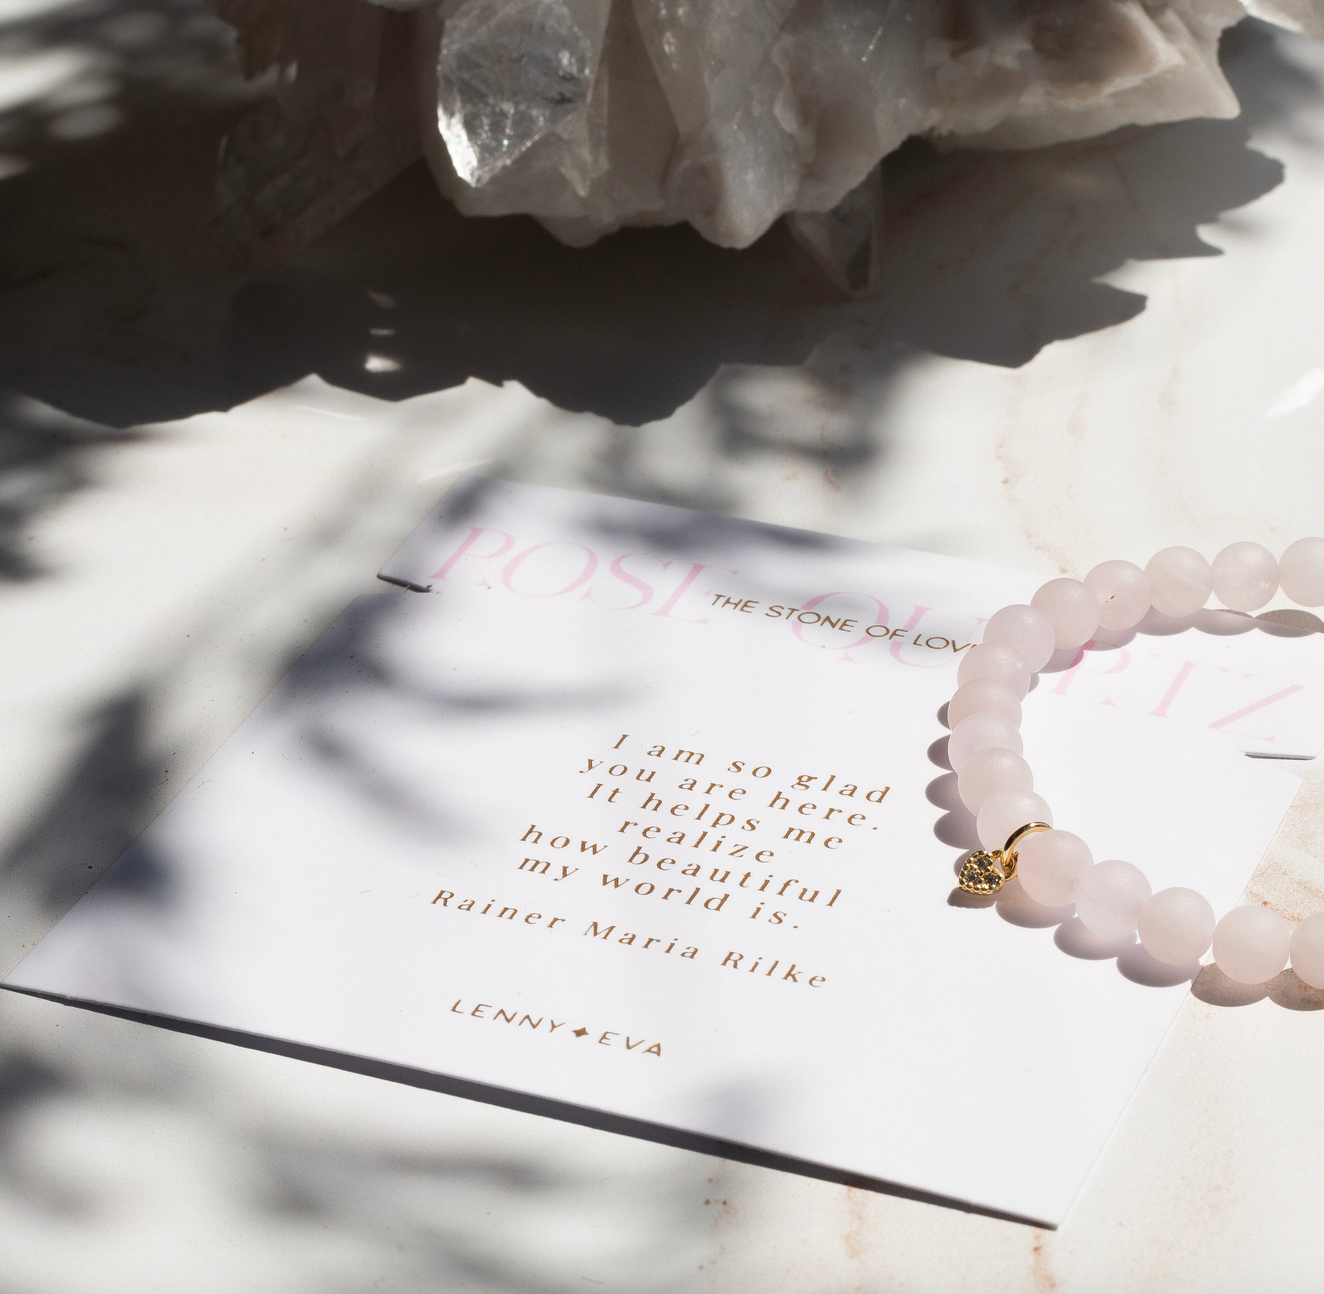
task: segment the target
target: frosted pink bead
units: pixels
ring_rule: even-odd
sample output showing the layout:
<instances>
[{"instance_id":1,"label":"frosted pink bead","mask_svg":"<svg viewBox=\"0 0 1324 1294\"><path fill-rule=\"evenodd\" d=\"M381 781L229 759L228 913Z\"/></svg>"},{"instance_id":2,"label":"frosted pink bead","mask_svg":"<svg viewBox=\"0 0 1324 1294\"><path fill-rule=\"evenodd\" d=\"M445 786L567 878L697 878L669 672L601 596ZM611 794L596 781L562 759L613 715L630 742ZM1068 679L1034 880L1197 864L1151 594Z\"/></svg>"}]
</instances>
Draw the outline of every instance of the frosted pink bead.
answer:
<instances>
[{"instance_id":1,"label":"frosted pink bead","mask_svg":"<svg viewBox=\"0 0 1324 1294\"><path fill-rule=\"evenodd\" d=\"M1287 965L1291 932L1286 922L1277 914L1262 906L1241 906L1231 910L1218 922L1213 932L1212 945L1214 961L1222 972L1231 980L1245 984L1261 984L1273 978Z\"/></svg>"},{"instance_id":2,"label":"frosted pink bead","mask_svg":"<svg viewBox=\"0 0 1324 1294\"><path fill-rule=\"evenodd\" d=\"M1155 609L1167 616L1178 617L1190 616L1204 607L1213 589L1212 570L1208 561L1199 553L1188 547L1174 546L1163 549L1152 558L1144 570L1151 582L1152 603Z\"/></svg>"},{"instance_id":3,"label":"frosted pink bead","mask_svg":"<svg viewBox=\"0 0 1324 1294\"><path fill-rule=\"evenodd\" d=\"M1026 893L1037 902L1050 907L1059 907L1073 902L1077 883L1082 873L1094 863L1091 853L1084 841L1072 833L1060 829L1028 835L1017 847L1017 874Z\"/></svg>"},{"instance_id":4,"label":"frosted pink bead","mask_svg":"<svg viewBox=\"0 0 1324 1294\"><path fill-rule=\"evenodd\" d=\"M1198 960L1209 949L1215 926L1215 915L1208 901L1196 891L1183 887L1173 887L1157 892L1142 905L1137 915L1137 928L1141 944L1155 959L1166 964L1181 965Z\"/></svg>"},{"instance_id":5,"label":"frosted pink bead","mask_svg":"<svg viewBox=\"0 0 1324 1294\"><path fill-rule=\"evenodd\" d=\"M988 712L981 712L967 717L953 728L948 744L948 758L954 771L960 773L969 757L979 750L991 747L1005 748L1019 755L1024 749L1019 729L1003 716Z\"/></svg>"},{"instance_id":6,"label":"frosted pink bead","mask_svg":"<svg viewBox=\"0 0 1324 1294\"><path fill-rule=\"evenodd\" d=\"M1045 616L1053 627L1056 649L1073 649L1081 646L1092 638L1100 623L1100 610L1097 598L1083 582L1068 578L1058 578L1047 582L1036 591L1030 604Z\"/></svg>"},{"instance_id":7,"label":"frosted pink bead","mask_svg":"<svg viewBox=\"0 0 1324 1294\"><path fill-rule=\"evenodd\" d=\"M1307 917L1297 925L1290 938L1290 955L1292 967L1298 978L1307 985L1319 989L1324 989L1324 910Z\"/></svg>"},{"instance_id":8,"label":"frosted pink bead","mask_svg":"<svg viewBox=\"0 0 1324 1294\"><path fill-rule=\"evenodd\" d=\"M948 706L948 723L952 728L963 719L975 713L988 712L1001 714L1018 727L1021 721L1021 708L1020 701L1013 691L1003 685L987 679L977 679L958 687Z\"/></svg>"},{"instance_id":9,"label":"frosted pink bead","mask_svg":"<svg viewBox=\"0 0 1324 1294\"><path fill-rule=\"evenodd\" d=\"M1028 693L1031 679L1029 670L1021 656L1007 643L986 642L967 649L958 668L958 684L964 685L982 677L1009 687L1021 700Z\"/></svg>"},{"instance_id":10,"label":"frosted pink bead","mask_svg":"<svg viewBox=\"0 0 1324 1294\"><path fill-rule=\"evenodd\" d=\"M1297 540L1286 549L1279 560L1279 571L1281 586L1285 595L1298 605L1312 607L1324 605L1324 538L1312 537Z\"/></svg>"},{"instance_id":11,"label":"frosted pink bead","mask_svg":"<svg viewBox=\"0 0 1324 1294\"><path fill-rule=\"evenodd\" d=\"M988 797L978 812L976 824L978 836L985 849L1001 849L1014 831L1032 821L1052 823L1051 811L1043 798L1031 791L1001 790Z\"/></svg>"},{"instance_id":12,"label":"frosted pink bead","mask_svg":"<svg viewBox=\"0 0 1324 1294\"><path fill-rule=\"evenodd\" d=\"M1055 633L1052 625L1044 615L1033 607L1022 604L1012 604L997 611L985 626L983 641L1005 643L1019 654L1032 674L1036 673L1047 664L1055 649Z\"/></svg>"},{"instance_id":13,"label":"frosted pink bead","mask_svg":"<svg viewBox=\"0 0 1324 1294\"><path fill-rule=\"evenodd\" d=\"M1004 790L1028 791L1033 789L1033 775L1029 765L1019 754L1005 748L990 747L977 751L966 760L958 778L958 793L965 807L972 813L977 814L984 803L994 793Z\"/></svg>"},{"instance_id":14,"label":"frosted pink bead","mask_svg":"<svg viewBox=\"0 0 1324 1294\"><path fill-rule=\"evenodd\" d=\"M1251 542L1239 542L1228 545L1215 558L1212 564L1214 593L1225 606L1235 611L1250 612L1260 609L1270 601L1278 587L1278 564L1267 548Z\"/></svg>"},{"instance_id":15,"label":"frosted pink bead","mask_svg":"<svg viewBox=\"0 0 1324 1294\"><path fill-rule=\"evenodd\" d=\"M1078 917L1088 930L1104 938L1119 938L1135 931L1139 910L1151 897L1151 888L1144 874L1132 864L1119 860L1105 860L1085 870L1077 881L1074 901Z\"/></svg>"},{"instance_id":16,"label":"frosted pink bead","mask_svg":"<svg viewBox=\"0 0 1324 1294\"><path fill-rule=\"evenodd\" d=\"M1152 604L1152 585L1149 576L1135 564L1125 560L1112 560L1098 564L1085 576L1084 583L1096 597L1100 609L1099 626L1106 630L1121 631L1135 627L1149 611Z\"/></svg>"}]
</instances>

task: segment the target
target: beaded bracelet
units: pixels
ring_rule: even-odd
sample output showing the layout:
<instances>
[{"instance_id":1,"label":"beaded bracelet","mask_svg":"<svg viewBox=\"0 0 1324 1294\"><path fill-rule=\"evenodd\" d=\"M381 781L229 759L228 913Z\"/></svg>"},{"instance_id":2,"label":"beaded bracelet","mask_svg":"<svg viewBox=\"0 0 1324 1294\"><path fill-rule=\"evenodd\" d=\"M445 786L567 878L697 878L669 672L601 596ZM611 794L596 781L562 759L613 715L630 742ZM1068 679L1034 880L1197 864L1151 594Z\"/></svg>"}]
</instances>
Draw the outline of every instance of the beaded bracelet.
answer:
<instances>
[{"instance_id":1,"label":"beaded bracelet","mask_svg":"<svg viewBox=\"0 0 1324 1294\"><path fill-rule=\"evenodd\" d=\"M1136 933L1143 948L1161 963L1186 966L1201 959L1212 943L1214 962L1229 979L1246 984L1264 983L1281 972L1290 960L1298 979L1324 990L1324 911L1316 912L1291 929L1285 919L1259 904L1236 907L1217 922L1209 901L1192 889L1177 886L1154 893L1142 871L1126 861L1094 861L1086 843L1070 832L1053 828L1050 807L1034 792L1032 770L1022 757L1021 704L1032 680L1057 650L1083 648L1100 628L1112 632L1134 629L1151 609L1172 617L1190 617L1203 608L1212 591L1227 609L1250 613L1267 605L1279 587L1300 606L1324 606L1324 538L1304 538L1292 544L1278 561L1262 545L1246 542L1230 544L1210 563L1194 550L1177 545L1158 552L1143 570L1128 561L1107 561L1092 569L1083 581L1062 577L1045 583L1027 604L1005 606L987 622L982 642L964 656L948 711L949 761L957 775L959 797L976 818L982 849L968 856L959 871L960 888L977 895L993 895L1014 875L1030 898L1051 908L1074 903L1079 921L1097 936L1119 940Z\"/></svg>"}]
</instances>

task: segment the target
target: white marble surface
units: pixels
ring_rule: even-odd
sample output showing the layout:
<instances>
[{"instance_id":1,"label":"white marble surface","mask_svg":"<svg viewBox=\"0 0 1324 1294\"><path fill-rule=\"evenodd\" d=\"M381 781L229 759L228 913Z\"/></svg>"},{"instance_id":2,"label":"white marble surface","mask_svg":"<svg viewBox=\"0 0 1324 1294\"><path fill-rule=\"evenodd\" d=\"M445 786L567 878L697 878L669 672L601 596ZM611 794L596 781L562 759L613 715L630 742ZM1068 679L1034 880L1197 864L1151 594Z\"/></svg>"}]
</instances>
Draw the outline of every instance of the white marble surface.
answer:
<instances>
[{"instance_id":1,"label":"white marble surface","mask_svg":"<svg viewBox=\"0 0 1324 1294\"><path fill-rule=\"evenodd\" d=\"M1324 528L1324 48L1242 33L1227 60L1247 115L1015 158L902 158L891 176L889 293L877 304L840 305L776 233L744 255L714 252L677 232L653 231L572 253L520 222L461 227L413 172L294 264L245 287L217 281L204 262L206 186L219 130L240 111L218 29L187 3L0 5L0 230L0 570L0 676L5 680L0 780L0 968L7 969L173 794L352 595L460 468L670 501L1055 572L1182 541L1211 552L1235 537L1281 545ZM1324 1247L1315 1204L1324 1192L1323 1021L1317 996L1280 988L1254 1001L1211 983L1190 999L1062 1229L1052 1233L880 1193L742 1165L5 994L0 1006L0 1285L16 1294L171 1290L721 1291L1291 1291L1317 1288ZM1324 780L1317 761L1251 889L1285 906L1324 892Z\"/></svg>"}]
</instances>

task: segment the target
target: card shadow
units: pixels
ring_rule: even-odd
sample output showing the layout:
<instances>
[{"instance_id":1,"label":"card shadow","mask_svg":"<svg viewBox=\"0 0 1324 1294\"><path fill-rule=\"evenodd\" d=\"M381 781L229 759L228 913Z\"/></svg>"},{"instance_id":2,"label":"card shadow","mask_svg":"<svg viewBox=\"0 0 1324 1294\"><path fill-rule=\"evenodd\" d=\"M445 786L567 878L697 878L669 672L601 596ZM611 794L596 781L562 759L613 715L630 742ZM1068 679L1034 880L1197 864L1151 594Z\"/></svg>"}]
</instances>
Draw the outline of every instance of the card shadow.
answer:
<instances>
[{"instance_id":1,"label":"card shadow","mask_svg":"<svg viewBox=\"0 0 1324 1294\"><path fill-rule=\"evenodd\" d=\"M1056 1224L845 1171L738 1143L509 1089L337 1051L155 1013L141 1012L11 985L0 985L12 992L136 1023L452 1096L736 1162L1031 1227L1056 1230Z\"/></svg>"}]
</instances>

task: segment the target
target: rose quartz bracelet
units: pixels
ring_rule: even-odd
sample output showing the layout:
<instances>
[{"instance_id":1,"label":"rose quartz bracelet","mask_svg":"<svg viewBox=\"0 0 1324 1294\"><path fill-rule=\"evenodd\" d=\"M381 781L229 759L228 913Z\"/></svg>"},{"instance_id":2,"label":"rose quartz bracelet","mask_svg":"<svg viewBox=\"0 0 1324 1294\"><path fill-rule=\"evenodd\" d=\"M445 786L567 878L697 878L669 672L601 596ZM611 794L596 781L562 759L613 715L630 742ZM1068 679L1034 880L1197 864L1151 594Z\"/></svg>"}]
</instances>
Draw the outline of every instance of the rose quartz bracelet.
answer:
<instances>
[{"instance_id":1,"label":"rose quartz bracelet","mask_svg":"<svg viewBox=\"0 0 1324 1294\"><path fill-rule=\"evenodd\" d=\"M1157 961L1184 966L1201 959L1212 943L1214 962L1229 979L1246 984L1265 983L1290 963L1302 982L1324 990L1324 910L1307 917L1292 930L1284 919L1264 906L1238 906L1217 922L1209 902L1194 890L1177 886L1154 893L1142 871L1126 861L1095 861L1083 840L1053 826L1048 804L1034 792L1032 770L1022 757L1021 700L1056 650L1082 648L1100 628L1113 632L1134 629L1152 608L1169 617L1190 617L1203 608L1211 593L1233 611L1252 612L1265 606L1279 587L1300 606L1324 606L1324 537L1294 542L1277 562L1267 548L1248 542L1230 544L1210 563L1192 549L1174 546L1157 553L1143 570L1126 560L1100 563L1081 581L1060 577L1041 586L1028 605L1007 605L988 621L981 644L969 650L959 667L958 687L948 707L949 756L962 802L976 817L982 849L965 860L960 871L960 888L975 894L994 894L1015 875L1030 898L1051 908L1074 903L1081 924L1100 937L1121 939L1138 931L1139 942Z\"/></svg>"}]
</instances>

